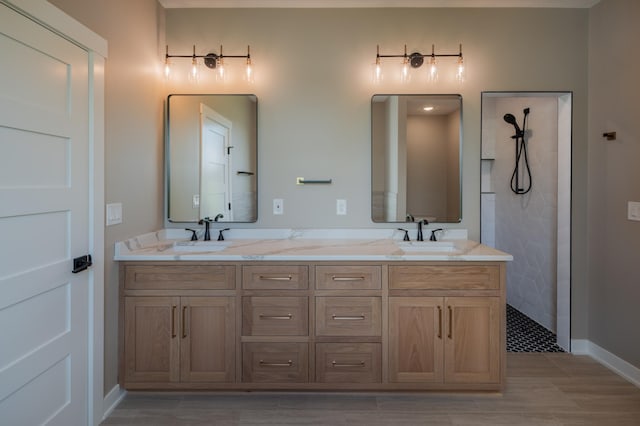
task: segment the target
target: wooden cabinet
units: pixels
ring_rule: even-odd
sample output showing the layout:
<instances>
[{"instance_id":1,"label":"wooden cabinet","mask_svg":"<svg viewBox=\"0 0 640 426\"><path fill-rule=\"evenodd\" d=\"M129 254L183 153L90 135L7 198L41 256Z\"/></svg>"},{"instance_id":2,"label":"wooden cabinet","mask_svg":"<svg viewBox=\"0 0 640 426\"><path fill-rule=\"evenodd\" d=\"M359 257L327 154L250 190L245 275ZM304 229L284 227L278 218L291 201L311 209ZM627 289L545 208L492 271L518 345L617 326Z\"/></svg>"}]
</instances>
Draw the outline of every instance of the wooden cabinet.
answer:
<instances>
[{"instance_id":1,"label":"wooden cabinet","mask_svg":"<svg viewBox=\"0 0 640 426\"><path fill-rule=\"evenodd\" d=\"M184 264L174 265L124 264L122 272L124 278L122 287L124 307L121 317L123 332L121 370L125 388L162 388L194 383L229 383L234 381L236 360L235 351L236 334L235 329L236 320L235 297L231 295L222 296L220 290L235 289L235 268L227 265L194 265L190 268ZM208 294L190 296L182 295L191 293Z\"/></svg>"},{"instance_id":2,"label":"wooden cabinet","mask_svg":"<svg viewBox=\"0 0 640 426\"><path fill-rule=\"evenodd\" d=\"M504 381L505 357L504 269L502 265L484 264L470 265L453 264L449 265L390 265L389 332L389 381L400 383L427 383L500 385Z\"/></svg>"},{"instance_id":3,"label":"wooden cabinet","mask_svg":"<svg viewBox=\"0 0 640 426\"><path fill-rule=\"evenodd\" d=\"M391 297L389 303L390 317L389 350L390 381L395 382L470 383L498 383L500 379L501 358L500 353L500 314L499 297Z\"/></svg>"},{"instance_id":4,"label":"wooden cabinet","mask_svg":"<svg viewBox=\"0 0 640 426\"><path fill-rule=\"evenodd\" d=\"M234 347L234 299L227 297L168 297L141 296L125 298L125 382L232 382L235 362Z\"/></svg>"},{"instance_id":5,"label":"wooden cabinet","mask_svg":"<svg viewBox=\"0 0 640 426\"><path fill-rule=\"evenodd\" d=\"M421 261L339 262L197 262L126 262L121 265L121 376L126 389L313 390L500 390L504 383L506 346L505 313L505 266L503 262L427 262Z\"/></svg>"}]
</instances>

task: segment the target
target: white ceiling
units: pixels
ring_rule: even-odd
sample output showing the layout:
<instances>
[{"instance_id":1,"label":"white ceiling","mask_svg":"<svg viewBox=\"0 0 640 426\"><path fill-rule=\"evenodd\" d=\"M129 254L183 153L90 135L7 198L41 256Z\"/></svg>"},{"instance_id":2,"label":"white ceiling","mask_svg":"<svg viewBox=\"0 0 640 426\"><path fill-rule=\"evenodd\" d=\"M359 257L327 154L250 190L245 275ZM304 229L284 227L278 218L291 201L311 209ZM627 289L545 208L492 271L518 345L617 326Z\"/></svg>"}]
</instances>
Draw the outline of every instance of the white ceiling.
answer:
<instances>
[{"instance_id":1,"label":"white ceiling","mask_svg":"<svg viewBox=\"0 0 640 426\"><path fill-rule=\"evenodd\" d=\"M601 0L158 0L164 8L345 8L402 7L499 7L556 8L590 8Z\"/></svg>"}]
</instances>

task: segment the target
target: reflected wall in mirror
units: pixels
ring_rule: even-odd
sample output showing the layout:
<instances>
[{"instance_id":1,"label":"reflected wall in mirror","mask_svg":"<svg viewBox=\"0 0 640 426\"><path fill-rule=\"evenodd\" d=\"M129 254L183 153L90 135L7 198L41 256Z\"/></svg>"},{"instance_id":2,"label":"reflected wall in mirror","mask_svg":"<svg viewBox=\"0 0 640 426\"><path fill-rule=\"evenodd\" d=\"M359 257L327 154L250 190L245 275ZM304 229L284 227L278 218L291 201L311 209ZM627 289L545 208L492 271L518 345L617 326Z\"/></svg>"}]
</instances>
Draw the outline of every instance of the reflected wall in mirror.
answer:
<instances>
[{"instance_id":1,"label":"reflected wall in mirror","mask_svg":"<svg viewBox=\"0 0 640 426\"><path fill-rule=\"evenodd\" d=\"M430 222L461 222L461 195L462 96L458 95L399 95L377 94L372 97L371 107L372 121L372 221L377 222L402 222L426 219Z\"/></svg>"},{"instance_id":2,"label":"reflected wall in mirror","mask_svg":"<svg viewBox=\"0 0 640 426\"><path fill-rule=\"evenodd\" d=\"M257 218L257 97L253 95L191 95L173 94L168 96L167 107L167 132L166 157L168 221L173 222L195 222L205 217L230 222L255 222Z\"/></svg>"}]
</instances>

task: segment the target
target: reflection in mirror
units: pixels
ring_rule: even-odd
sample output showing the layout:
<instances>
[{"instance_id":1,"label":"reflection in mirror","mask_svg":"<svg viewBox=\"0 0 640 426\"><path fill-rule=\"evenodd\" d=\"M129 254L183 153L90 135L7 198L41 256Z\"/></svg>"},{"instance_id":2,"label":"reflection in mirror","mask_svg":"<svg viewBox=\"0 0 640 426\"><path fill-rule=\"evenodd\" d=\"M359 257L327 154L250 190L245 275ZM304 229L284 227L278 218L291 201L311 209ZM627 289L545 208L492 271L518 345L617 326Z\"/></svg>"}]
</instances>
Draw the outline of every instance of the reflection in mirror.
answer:
<instances>
[{"instance_id":1,"label":"reflection in mirror","mask_svg":"<svg viewBox=\"0 0 640 426\"><path fill-rule=\"evenodd\" d=\"M379 95L372 96L371 108L372 118L372 221L377 222L402 222L426 219L430 222L461 222L461 189L462 97L458 95Z\"/></svg>"},{"instance_id":2,"label":"reflection in mirror","mask_svg":"<svg viewBox=\"0 0 640 426\"><path fill-rule=\"evenodd\" d=\"M255 222L257 218L257 97L253 95L175 95L168 96L167 107L167 133L166 158L168 218L170 222L195 222L206 217L228 222Z\"/></svg>"}]
</instances>

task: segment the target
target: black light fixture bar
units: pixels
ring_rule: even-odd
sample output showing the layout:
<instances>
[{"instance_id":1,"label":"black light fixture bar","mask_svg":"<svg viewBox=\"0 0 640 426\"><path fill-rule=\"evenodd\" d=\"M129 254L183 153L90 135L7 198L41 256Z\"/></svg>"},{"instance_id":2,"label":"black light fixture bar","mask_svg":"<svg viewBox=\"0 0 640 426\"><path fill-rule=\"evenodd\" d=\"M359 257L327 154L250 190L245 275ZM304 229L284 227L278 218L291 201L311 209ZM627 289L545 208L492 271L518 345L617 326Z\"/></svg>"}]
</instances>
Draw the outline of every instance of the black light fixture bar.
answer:
<instances>
[{"instance_id":1,"label":"black light fixture bar","mask_svg":"<svg viewBox=\"0 0 640 426\"><path fill-rule=\"evenodd\" d=\"M193 47L193 54L189 55L177 55L169 54L168 45L166 47L165 62L172 58L188 58L193 60L198 59L203 59L204 64L208 67L214 69L217 67L218 60L222 60L226 58L240 58L250 60L250 46L247 46L247 55L223 55L223 46L221 45L219 54L213 53L209 53L205 55L196 55L195 50L195 44Z\"/></svg>"},{"instance_id":2,"label":"black light fixture bar","mask_svg":"<svg viewBox=\"0 0 640 426\"><path fill-rule=\"evenodd\" d=\"M376 63L380 63L380 58L403 58L407 62L414 68L420 67L423 63L425 58L452 57L463 58L462 48L462 44L460 44L459 51L458 53L445 53L435 54L435 45L432 45L432 50L431 54L422 54L419 52L415 52L407 54L406 44L404 47L404 54L389 54L381 55L379 52L379 45L377 45Z\"/></svg>"}]
</instances>

